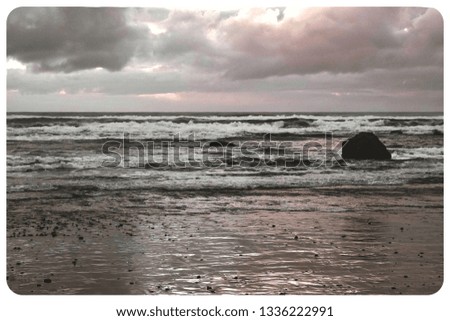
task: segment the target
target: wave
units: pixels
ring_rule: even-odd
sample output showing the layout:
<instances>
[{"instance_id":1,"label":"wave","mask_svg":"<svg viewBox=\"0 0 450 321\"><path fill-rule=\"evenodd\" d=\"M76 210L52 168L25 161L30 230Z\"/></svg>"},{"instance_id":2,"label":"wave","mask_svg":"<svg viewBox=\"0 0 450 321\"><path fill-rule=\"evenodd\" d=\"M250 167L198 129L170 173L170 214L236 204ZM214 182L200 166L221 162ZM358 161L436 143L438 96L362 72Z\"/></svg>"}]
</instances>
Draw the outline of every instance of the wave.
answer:
<instances>
[{"instance_id":1,"label":"wave","mask_svg":"<svg viewBox=\"0 0 450 321\"><path fill-rule=\"evenodd\" d=\"M387 134L394 132L410 135L432 134L443 131L443 115L429 115L425 116L413 115L311 115L287 114L253 115L208 115L202 114L196 115L186 114L164 115L132 115L128 114L100 115L36 115L8 114L7 119L7 140L45 141L56 140L88 140L110 138L122 138L124 132L129 132L135 139L169 139L178 133L182 139L194 135L199 139L216 139L230 137L245 137L269 133L305 136L322 134L328 131L337 135L350 135L356 132L369 131L381 134Z\"/></svg>"},{"instance_id":2,"label":"wave","mask_svg":"<svg viewBox=\"0 0 450 321\"><path fill-rule=\"evenodd\" d=\"M230 170L235 170L239 176L249 168L254 168L259 172L264 172L268 175L275 175L279 170L295 169L294 175L299 175L298 171L312 169L309 165L317 161L321 163L327 155L322 152L309 153L305 162L305 155L288 153L289 154L277 154L275 158L268 159L262 153L249 156L236 151L232 158L224 158L225 154L217 155L212 153L206 162L221 161L221 164L227 168L226 175L230 175ZM111 161L110 156L99 153L89 153L82 155L71 154L70 150L66 156L7 155L7 173L20 173L62 170L73 171L95 169L104 169L103 165L105 161ZM361 166L367 169L376 170L389 169L400 165L396 161L423 160L430 160L442 162L444 156L443 147L424 147L420 148L391 148L393 162L384 163L366 161L350 167L354 170ZM175 162L173 154L164 153L168 158L169 164L162 166L142 166L142 169L153 170L183 171L187 169L192 170L207 170L214 167L198 162L204 159L201 151L196 151L195 160L187 167L179 165L190 159L190 152L183 149ZM144 161L143 165L149 162L148 154L144 154L144 159L140 159L137 152L130 152L127 158L130 168L139 169L139 161ZM154 161L163 161L162 150L157 150L153 153ZM334 171L335 167L326 167L326 170ZM45 154L45 148L40 153ZM124 166L121 162L119 169ZM338 169L340 164L335 164ZM283 171L283 175L288 174Z\"/></svg>"},{"instance_id":3,"label":"wave","mask_svg":"<svg viewBox=\"0 0 450 321\"><path fill-rule=\"evenodd\" d=\"M216 139L229 136L244 135L247 133L267 133L284 131L296 133L296 129L283 129L284 123L282 121L271 123L254 124L243 122L233 122L226 124L222 124L214 122L210 123L197 123L193 122L185 123L175 123L171 121L160 121L155 123L145 122L135 122L83 123L78 126L55 125L43 127L8 128L8 140L66 140L89 139L98 139L109 138L122 139L125 132L130 134L133 139L170 139L175 135L179 134L181 138L186 139L194 135L198 139Z\"/></svg>"},{"instance_id":4,"label":"wave","mask_svg":"<svg viewBox=\"0 0 450 321\"><path fill-rule=\"evenodd\" d=\"M393 185L401 184L414 179L434 178L442 180L442 166L429 167L425 166L413 168L408 166L400 167L392 163L392 166L381 170L368 170L372 164L359 163L352 168L338 167L333 169L311 168L304 170L288 170L276 168L259 172L252 172L247 169L239 169L232 171L228 169L206 169L201 175L196 171L178 171L172 170L164 171L137 169L124 169L120 168L110 169L96 169L59 174L55 173L55 181L48 180L45 184L26 184L8 185L8 191L28 191L57 189L63 180L70 179L70 188L77 189L95 185L95 189L104 191L161 190L177 190L181 191L206 190L214 190L274 188L295 188L323 186L350 185ZM15 176L36 177L34 173L16 173Z\"/></svg>"},{"instance_id":5,"label":"wave","mask_svg":"<svg viewBox=\"0 0 450 321\"><path fill-rule=\"evenodd\" d=\"M437 159L442 160L444 156L444 152L442 147L425 147L421 148L399 148L392 150L392 160L408 160L429 159Z\"/></svg>"},{"instance_id":6,"label":"wave","mask_svg":"<svg viewBox=\"0 0 450 321\"><path fill-rule=\"evenodd\" d=\"M7 172L30 172L56 170L74 170L81 169L98 168L105 156L101 155L89 155L80 157L72 156L65 157L51 156L25 156L7 155Z\"/></svg>"}]
</instances>

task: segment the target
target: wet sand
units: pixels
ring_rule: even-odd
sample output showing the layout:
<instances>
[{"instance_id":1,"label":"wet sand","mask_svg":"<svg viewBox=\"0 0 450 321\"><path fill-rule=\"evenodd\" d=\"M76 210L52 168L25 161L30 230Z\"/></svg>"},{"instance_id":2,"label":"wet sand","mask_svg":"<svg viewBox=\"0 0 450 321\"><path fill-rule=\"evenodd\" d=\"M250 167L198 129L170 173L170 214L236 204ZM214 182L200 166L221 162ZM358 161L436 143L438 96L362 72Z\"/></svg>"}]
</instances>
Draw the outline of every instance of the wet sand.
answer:
<instances>
[{"instance_id":1,"label":"wet sand","mask_svg":"<svg viewBox=\"0 0 450 321\"><path fill-rule=\"evenodd\" d=\"M170 191L134 190L101 191L89 186L74 186L56 191L22 192L8 192L7 239L7 275L9 287L18 294L294 294L430 294L438 291L443 281L443 184L410 184L398 186L350 186L292 189Z\"/></svg>"}]
</instances>

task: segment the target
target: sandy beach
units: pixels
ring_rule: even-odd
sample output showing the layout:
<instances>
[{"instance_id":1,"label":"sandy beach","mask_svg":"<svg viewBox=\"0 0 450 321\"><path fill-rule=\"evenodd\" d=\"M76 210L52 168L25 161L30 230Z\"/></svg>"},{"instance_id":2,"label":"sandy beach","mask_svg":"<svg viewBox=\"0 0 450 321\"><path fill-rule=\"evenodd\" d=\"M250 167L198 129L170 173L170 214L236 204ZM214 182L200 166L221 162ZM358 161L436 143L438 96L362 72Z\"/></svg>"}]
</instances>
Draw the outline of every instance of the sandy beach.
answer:
<instances>
[{"instance_id":1,"label":"sandy beach","mask_svg":"<svg viewBox=\"0 0 450 321\"><path fill-rule=\"evenodd\" d=\"M439 290L443 281L443 184L406 184L395 186L348 186L286 189L173 191L157 192L150 190L120 191L105 193L89 186L72 187L56 192L16 192L8 194L8 256L7 265L8 285L17 294L294 294L432 294Z\"/></svg>"}]
</instances>

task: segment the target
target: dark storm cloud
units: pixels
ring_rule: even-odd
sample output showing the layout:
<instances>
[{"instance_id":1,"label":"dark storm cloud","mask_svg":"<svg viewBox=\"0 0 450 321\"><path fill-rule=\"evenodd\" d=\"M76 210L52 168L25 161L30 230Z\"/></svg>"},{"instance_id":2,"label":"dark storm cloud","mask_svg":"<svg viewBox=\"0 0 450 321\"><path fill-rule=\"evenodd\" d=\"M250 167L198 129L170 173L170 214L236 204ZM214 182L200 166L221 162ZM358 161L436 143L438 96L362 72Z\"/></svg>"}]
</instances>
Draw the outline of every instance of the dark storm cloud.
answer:
<instances>
[{"instance_id":1,"label":"dark storm cloud","mask_svg":"<svg viewBox=\"0 0 450 321\"><path fill-rule=\"evenodd\" d=\"M230 59L226 75L232 78L260 78L293 74L310 74L322 72L339 73L349 73L362 72L372 69L394 69L431 65L442 66L443 56L443 22L439 13L433 9L399 8L328 8L324 9L308 9L297 16L285 17L280 23L270 24L259 22L255 19L230 19L221 26L221 39L232 47L236 55Z\"/></svg>"},{"instance_id":2,"label":"dark storm cloud","mask_svg":"<svg viewBox=\"0 0 450 321\"><path fill-rule=\"evenodd\" d=\"M147 28L129 24L126 18L126 10L117 8L17 8L9 16L7 22L7 55L31 66L33 71L40 72L69 72L100 67L112 71L120 70L129 62L139 48L141 41L147 41Z\"/></svg>"},{"instance_id":3,"label":"dark storm cloud","mask_svg":"<svg viewBox=\"0 0 450 321\"><path fill-rule=\"evenodd\" d=\"M301 75L328 72L333 74L344 73L358 73L378 69L390 70L422 66L427 67L432 66L443 67L443 19L436 10L423 8L315 8L292 13L280 8L264 9L255 8L244 12L231 12L226 15L218 12L188 11L171 11L161 23L166 32L156 35L152 41L152 57L157 60L180 65L187 65L214 73L220 73L230 79L256 79L294 74Z\"/></svg>"},{"instance_id":4,"label":"dark storm cloud","mask_svg":"<svg viewBox=\"0 0 450 321\"><path fill-rule=\"evenodd\" d=\"M157 9L78 8L19 8L12 12L8 20L8 56L31 65L34 71L60 71L69 72L100 67L112 71L120 70L135 58L148 63L164 62L176 66L182 65L224 75L232 79L254 79L294 74L303 75L323 72L336 73L356 73L377 69L396 69L423 66L443 66L443 23L440 14L433 9L411 8L331 8L307 9L294 13L278 8L249 10L245 12L234 12L188 11Z\"/></svg>"},{"instance_id":5,"label":"dark storm cloud","mask_svg":"<svg viewBox=\"0 0 450 321\"><path fill-rule=\"evenodd\" d=\"M222 21L225 21L237 13L233 12L224 13L220 12L192 11L179 11L175 10L170 13L166 20L161 22L161 26L165 28L165 32L154 37L153 46L153 57L159 61L163 61L178 66L189 66L193 68L212 73L223 72L229 59L229 56L233 54L225 44L218 42L214 36L220 27Z\"/></svg>"}]
</instances>

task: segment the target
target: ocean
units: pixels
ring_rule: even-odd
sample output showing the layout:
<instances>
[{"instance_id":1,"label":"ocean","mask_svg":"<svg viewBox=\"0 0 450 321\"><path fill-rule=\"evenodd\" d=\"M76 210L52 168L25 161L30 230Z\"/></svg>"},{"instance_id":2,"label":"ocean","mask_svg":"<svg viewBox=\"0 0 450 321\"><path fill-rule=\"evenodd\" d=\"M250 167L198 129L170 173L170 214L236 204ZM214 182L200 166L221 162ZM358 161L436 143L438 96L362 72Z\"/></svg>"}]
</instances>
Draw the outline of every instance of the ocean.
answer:
<instances>
[{"instance_id":1,"label":"ocean","mask_svg":"<svg viewBox=\"0 0 450 321\"><path fill-rule=\"evenodd\" d=\"M423 294L436 292L442 283L443 263L443 115L435 113L311 114L286 113L240 114L221 113L7 113L7 197L8 285L16 293L95 294L164 293L180 294L197 293L242 294L329 294L358 293L381 294ZM360 132L374 132L393 155L390 161L342 160L339 155L342 142Z\"/></svg>"}]
</instances>

